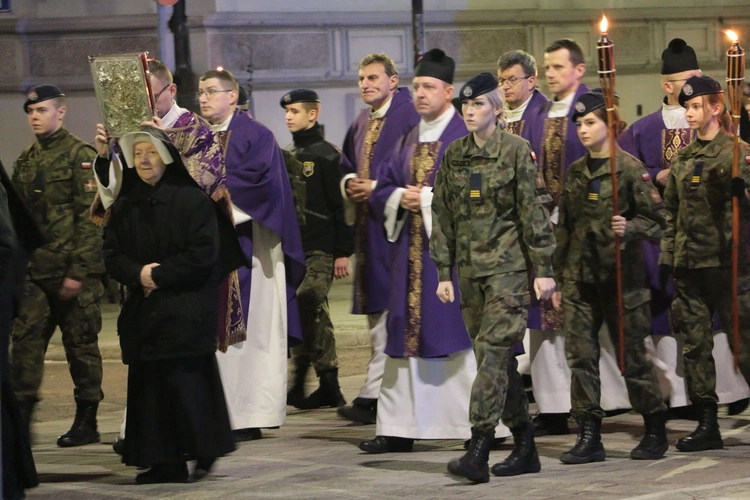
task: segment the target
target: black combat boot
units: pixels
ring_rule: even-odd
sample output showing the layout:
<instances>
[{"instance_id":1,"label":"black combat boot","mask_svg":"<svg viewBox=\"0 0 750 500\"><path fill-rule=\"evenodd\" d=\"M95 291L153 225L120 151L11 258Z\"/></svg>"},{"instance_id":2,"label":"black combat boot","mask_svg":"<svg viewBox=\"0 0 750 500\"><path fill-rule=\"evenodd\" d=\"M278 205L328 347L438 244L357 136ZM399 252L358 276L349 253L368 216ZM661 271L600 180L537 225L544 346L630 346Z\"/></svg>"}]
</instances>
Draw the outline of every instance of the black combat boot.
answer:
<instances>
[{"instance_id":1,"label":"black combat boot","mask_svg":"<svg viewBox=\"0 0 750 500\"><path fill-rule=\"evenodd\" d=\"M340 417L347 419L354 422L360 423L365 425L370 424L375 424L377 417L377 399L364 398L358 397L353 400L352 405L342 406L338 408L337 413Z\"/></svg>"},{"instance_id":2,"label":"black combat boot","mask_svg":"<svg viewBox=\"0 0 750 500\"><path fill-rule=\"evenodd\" d=\"M58 447L67 447L80 446L88 444L100 442L100 436L97 427L97 421L96 417L99 403L91 401L76 401L77 408L75 418L70 430L59 437L57 443Z\"/></svg>"},{"instance_id":3,"label":"black combat boot","mask_svg":"<svg viewBox=\"0 0 750 500\"><path fill-rule=\"evenodd\" d=\"M696 429L689 435L683 438L678 439L676 443L676 448L680 451L692 452L693 451L701 451L711 449L723 449L723 443L717 419L717 414L718 410L716 402L704 402L700 403L695 403L699 423Z\"/></svg>"},{"instance_id":4,"label":"black combat boot","mask_svg":"<svg viewBox=\"0 0 750 500\"><path fill-rule=\"evenodd\" d=\"M296 407L302 409L314 409L328 407L333 407L337 408L346 405L346 401L340 390L338 379L338 368L334 368L322 371L319 375L319 388L302 401Z\"/></svg>"},{"instance_id":5,"label":"black combat boot","mask_svg":"<svg viewBox=\"0 0 750 500\"><path fill-rule=\"evenodd\" d=\"M448 470L451 474L463 477L477 483L484 483L489 482L490 477L488 464L490 449L494 440L494 430L482 432L472 427L472 436L468 450L461 458L455 459L448 463Z\"/></svg>"},{"instance_id":6,"label":"black combat boot","mask_svg":"<svg viewBox=\"0 0 750 500\"><path fill-rule=\"evenodd\" d=\"M644 425L644 435L639 444L631 451L630 455L631 459L654 460L662 458L669 447L665 425L667 418L666 412L659 412L649 415L643 415Z\"/></svg>"},{"instance_id":7,"label":"black combat boot","mask_svg":"<svg viewBox=\"0 0 750 500\"><path fill-rule=\"evenodd\" d=\"M729 416L733 416L738 415L742 413L747 409L750 404L750 398L744 398L737 401L730 403L727 408L727 412Z\"/></svg>"},{"instance_id":8,"label":"black combat boot","mask_svg":"<svg viewBox=\"0 0 750 500\"><path fill-rule=\"evenodd\" d=\"M141 473L136 476L135 481L138 484L178 483L186 482L189 476L187 465L184 461L179 463L172 463L154 464L148 471Z\"/></svg>"},{"instance_id":9,"label":"black combat boot","mask_svg":"<svg viewBox=\"0 0 750 500\"><path fill-rule=\"evenodd\" d=\"M513 476L525 473L535 473L540 471L541 467L534 440L534 430L531 423L527 423L525 426L511 429L514 442L514 447L510 455L504 461L494 464L491 470L492 474L499 476Z\"/></svg>"},{"instance_id":10,"label":"black combat boot","mask_svg":"<svg viewBox=\"0 0 750 500\"><path fill-rule=\"evenodd\" d=\"M287 405L293 406L297 408L302 408L299 406L305 398L305 382L310 363L309 357L305 356L294 356L294 373L293 384L287 394Z\"/></svg>"},{"instance_id":11,"label":"black combat boot","mask_svg":"<svg viewBox=\"0 0 750 500\"><path fill-rule=\"evenodd\" d=\"M606 453L601 442L601 419L588 417L582 417L578 419L579 431L577 441L575 446L560 456L560 462L567 464L580 464L592 462L604 461L606 457Z\"/></svg>"}]
</instances>

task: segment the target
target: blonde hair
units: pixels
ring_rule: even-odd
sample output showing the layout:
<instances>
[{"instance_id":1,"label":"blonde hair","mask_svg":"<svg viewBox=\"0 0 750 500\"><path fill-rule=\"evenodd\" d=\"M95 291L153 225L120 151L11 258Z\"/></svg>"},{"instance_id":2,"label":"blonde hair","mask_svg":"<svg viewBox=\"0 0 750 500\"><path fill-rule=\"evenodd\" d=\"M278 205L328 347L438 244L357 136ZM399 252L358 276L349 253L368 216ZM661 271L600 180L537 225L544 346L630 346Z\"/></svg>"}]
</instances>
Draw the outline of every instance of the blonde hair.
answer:
<instances>
[{"instance_id":1,"label":"blonde hair","mask_svg":"<svg viewBox=\"0 0 750 500\"><path fill-rule=\"evenodd\" d=\"M489 102L493 104L496 110L500 110L497 119L497 125L502 129L506 129L507 123L504 112L505 108L505 103L504 96L501 90L498 88L490 91L485 94L488 98Z\"/></svg>"}]
</instances>

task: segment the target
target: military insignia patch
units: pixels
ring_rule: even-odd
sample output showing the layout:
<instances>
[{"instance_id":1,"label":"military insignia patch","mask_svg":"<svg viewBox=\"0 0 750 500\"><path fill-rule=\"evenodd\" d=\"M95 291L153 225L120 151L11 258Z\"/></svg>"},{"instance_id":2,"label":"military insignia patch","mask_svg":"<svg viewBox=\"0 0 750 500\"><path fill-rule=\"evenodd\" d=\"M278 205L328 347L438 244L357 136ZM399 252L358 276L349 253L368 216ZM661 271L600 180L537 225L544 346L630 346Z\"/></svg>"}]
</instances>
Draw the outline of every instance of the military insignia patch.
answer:
<instances>
[{"instance_id":1,"label":"military insignia patch","mask_svg":"<svg viewBox=\"0 0 750 500\"><path fill-rule=\"evenodd\" d=\"M468 85L463 91L464 98L465 97L471 97L472 93L473 95L473 91L470 86L469 88Z\"/></svg>"},{"instance_id":2,"label":"military insignia patch","mask_svg":"<svg viewBox=\"0 0 750 500\"><path fill-rule=\"evenodd\" d=\"M31 91L28 95L28 99L34 101L38 99L38 95L35 91Z\"/></svg>"},{"instance_id":3,"label":"military insignia patch","mask_svg":"<svg viewBox=\"0 0 750 500\"><path fill-rule=\"evenodd\" d=\"M304 162L303 163L303 173L305 177L309 177L313 175L314 171L315 163L311 161L306 161Z\"/></svg>"},{"instance_id":4,"label":"military insignia patch","mask_svg":"<svg viewBox=\"0 0 750 500\"><path fill-rule=\"evenodd\" d=\"M289 103L291 100L291 96L288 92L285 96L284 94L283 100L284 102Z\"/></svg>"},{"instance_id":5,"label":"military insignia patch","mask_svg":"<svg viewBox=\"0 0 750 500\"><path fill-rule=\"evenodd\" d=\"M695 92L690 84L685 84L682 89L682 92L687 96L689 96L693 94Z\"/></svg>"},{"instance_id":6,"label":"military insignia patch","mask_svg":"<svg viewBox=\"0 0 750 500\"><path fill-rule=\"evenodd\" d=\"M89 180L87 183L83 184L83 186L86 192L92 192L96 191L97 187L95 182L93 180Z\"/></svg>"},{"instance_id":7,"label":"military insignia patch","mask_svg":"<svg viewBox=\"0 0 750 500\"><path fill-rule=\"evenodd\" d=\"M655 204L659 204L663 202L662 198L659 194L657 189L653 189L650 193L652 200Z\"/></svg>"},{"instance_id":8,"label":"military insignia patch","mask_svg":"<svg viewBox=\"0 0 750 500\"><path fill-rule=\"evenodd\" d=\"M92 168L92 164L89 162L84 162L81 164L81 168L84 169L90 169Z\"/></svg>"},{"instance_id":9,"label":"military insignia patch","mask_svg":"<svg viewBox=\"0 0 750 500\"><path fill-rule=\"evenodd\" d=\"M531 151L531 157L534 162L538 161L537 160L536 153L535 155L534 151Z\"/></svg>"},{"instance_id":10,"label":"military insignia patch","mask_svg":"<svg viewBox=\"0 0 750 500\"><path fill-rule=\"evenodd\" d=\"M746 163L747 164L749 164L750 166L750 155L749 155L745 157Z\"/></svg>"},{"instance_id":11,"label":"military insignia patch","mask_svg":"<svg viewBox=\"0 0 750 500\"><path fill-rule=\"evenodd\" d=\"M641 175L641 176L644 181L648 181L651 180L649 173L645 173Z\"/></svg>"},{"instance_id":12,"label":"military insignia patch","mask_svg":"<svg viewBox=\"0 0 750 500\"><path fill-rule=\"evenodd\" d=\"M586 105L582 102L578 102L575 104L575 108L578 113L582 113L586 111Z\"/></svg>"}]
</instances>

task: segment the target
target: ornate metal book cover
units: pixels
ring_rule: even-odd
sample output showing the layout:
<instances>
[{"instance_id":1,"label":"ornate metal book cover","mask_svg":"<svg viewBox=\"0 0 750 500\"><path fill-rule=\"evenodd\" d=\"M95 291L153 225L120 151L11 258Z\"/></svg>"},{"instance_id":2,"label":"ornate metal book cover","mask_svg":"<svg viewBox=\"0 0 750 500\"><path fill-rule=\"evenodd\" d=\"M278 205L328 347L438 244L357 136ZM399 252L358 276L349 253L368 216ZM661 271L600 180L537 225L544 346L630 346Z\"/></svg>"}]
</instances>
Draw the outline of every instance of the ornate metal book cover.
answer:
<instances>
[{"instance_id":1,"label":"ornate metal book cover","mask_svg":"<svg viewBox=\"0 0 750 500\"><path fill-rule=\"evenodd\" d=\"M147 52L122 54L89 56L89 61L102 122L110 137L119 137L127 133L140 130L140 122L152 120L153 110L150 82L147 76Z\"/></svg>"}]
</instances>

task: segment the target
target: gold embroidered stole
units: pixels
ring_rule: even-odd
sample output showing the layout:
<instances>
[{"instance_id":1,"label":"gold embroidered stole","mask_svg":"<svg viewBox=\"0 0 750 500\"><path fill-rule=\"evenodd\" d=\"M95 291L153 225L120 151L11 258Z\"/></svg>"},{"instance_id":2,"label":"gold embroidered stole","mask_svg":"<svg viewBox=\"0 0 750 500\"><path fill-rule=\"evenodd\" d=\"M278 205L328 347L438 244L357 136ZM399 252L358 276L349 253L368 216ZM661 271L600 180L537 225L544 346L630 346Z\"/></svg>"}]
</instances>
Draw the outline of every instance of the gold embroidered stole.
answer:
<instances>
[{"instance_id":1,"label":"gold embroidered stole","mask_svg":"<svg viewBox=\"0 0 750 500\"><path fill-rule=\"evenodd\" d=\"M355 310L363 311L366 307L367 301L367 286L368 282L367 257L369 204L365 202L356 204L355 237L355 247L356 265L354 294ZM375 147L385 121L385 118L370 118L367 125L367 129L363 145L359 170L357 174L359 178L370 179L370 167Z\"/></svg>"},{"instance_id":2,"label":"gold embroidered stole","mask_svg":"<svg viewBox=\"0 0 750 500\"><path fill-rule=\"evenodd\" d=\"M411 223L409 232L408 255L407 300L407 308L404 345L404 356L420 356L420 335L422 320L422 313L421 302L423 290L422 281L423 257L424 220L421 211L411 213ZM420 188L427 185L436 166L441 143L437 142L418 143L415 147L411 162L411 170L412 184Z\"/></svg>"},{"instance_id":3,"label":"gold embroidered stole","mask_svg":"<svg viewBox=\"0 0 750 500\"><path fill-rule=\"evenodd\" d=\"M517 121L507 123L506 130L510 133L517 136L522 136L523 131L525 123L525 120L522 119Z\"/></svg>"},{"instance_id":4,"label":"gold embroidered stole","mask_svg":"<svg viewBox=\"0 0 750 500\"><path fill-rule=\"evenodd\" d=\"M544 123L542 155L540 166L544 176L544 180L548 191L552 198L552 205L547 207L550 212L558 205L563 189L565 144L568 124L570 120L567 116L555 118L547 118Z\"/></svg>"},{"instance_id":5,"label":"gold embroidered stole","mask_svg":"<svg viewBox=\"0 0 750 500\"><path fill-rule=\"evenodd\" d=\"M684 148L692 141L695 136L695 132L690 129L666 129L662 131L662 149L663 153L662 160L664 169L671 167L671 164L678 151Z\"/></svg>"},{"instance_id":6,"label":"gold embroidered stole","mask_svg":"<svg viewBox=\"0 0 750 500\"><path fill-rule=\"evenodd\" d=\"M553 200L547 206L550 215L558 204L563 191L565 145L568 125L570 121L568 116L554 118L547 118L544 123L542 155L540 163L540 169L549 194ZM541 328L546 331L557 330L562 330L563 324L562 310L555 310L550 300L540 300Z\"/></svg>"}]
</instances>

